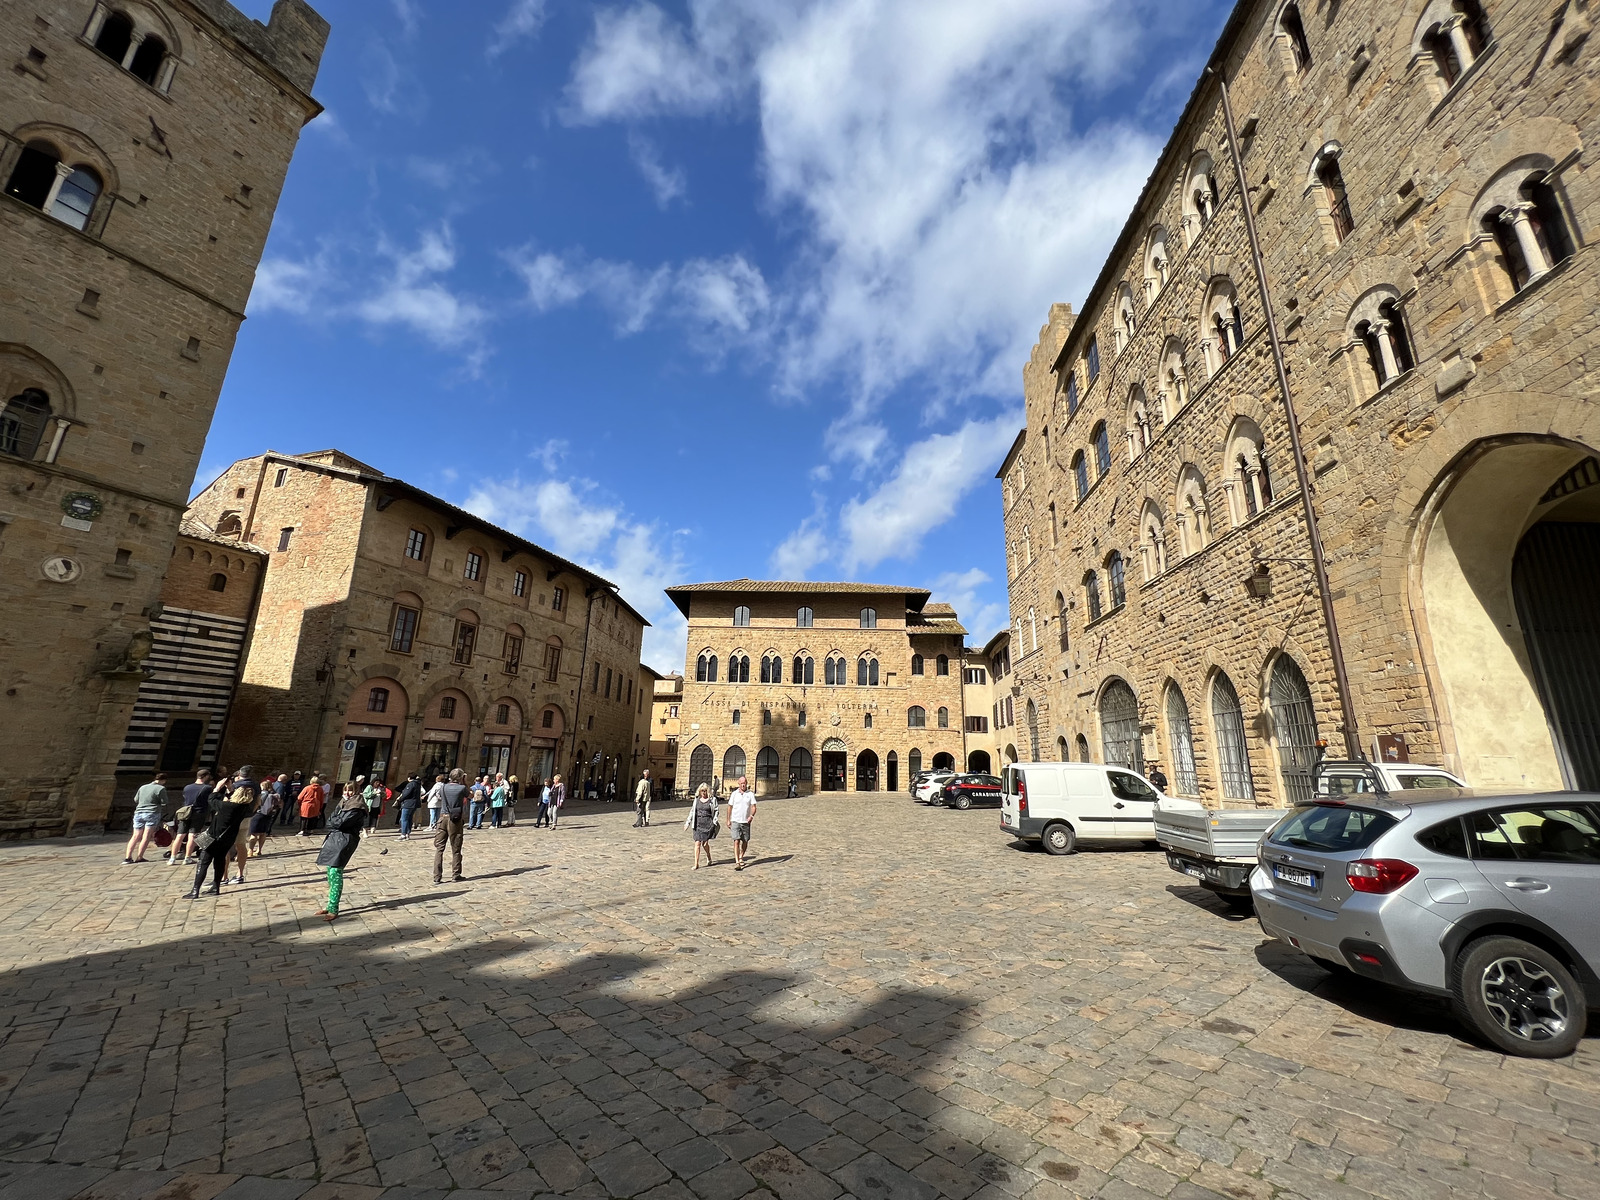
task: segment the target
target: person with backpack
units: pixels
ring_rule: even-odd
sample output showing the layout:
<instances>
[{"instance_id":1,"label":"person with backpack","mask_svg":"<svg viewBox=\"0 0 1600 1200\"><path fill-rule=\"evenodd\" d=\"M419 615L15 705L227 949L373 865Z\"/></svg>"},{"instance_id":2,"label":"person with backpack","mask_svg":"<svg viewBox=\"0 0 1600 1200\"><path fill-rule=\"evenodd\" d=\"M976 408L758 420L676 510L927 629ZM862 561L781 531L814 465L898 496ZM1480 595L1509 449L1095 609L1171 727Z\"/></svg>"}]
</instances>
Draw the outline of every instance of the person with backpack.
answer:
<instances>
[{"instance_id":1,"label":"person with backpack","mask_svg":"<svg viewBox=\"0 0 1600 1200\"><path fill-rule=\"evenodd\" d=\"M410 776L398 795L397 814L397 821L400 840L409 840L415 812L422 802L422 787L420 775L414 771Z\"/></svg>"},{"instance_id":2,"label":"person with backpack","mask_svg":"<svg viewBox=\"0 0 1600 1200\"><path fill-rule=\"evenodd\" d=\"M209 824L213 786L212 771L203 767L197 774L196 781L183 788L182 803L176 813L178 824L171 852L171 866L198 860L196 840Z\"/></svg>"},{"instance_id":3,"label":"person with backpack","mask_svg":"<svg viewBox=\"0 0 1600 1200\"><path fill-rule=\"evenodd\" d=\"M316 914L330 923L338 918L340 900L342 895L344 870L359 845L370 810L363 796L357 793L353 785L348 785L340 805L328 822L328 831L316 863L327 869L328 892L325 907Z\"/></svg>"},{"instance_id":4,"label":"person with backpack","mask_svg":"<svg viewBox=\"0 0 1600 1200\"><path fill-rule=\"evenodd\" d=\"M191 890L184 897L196 900L201 894L201 886L209 869L213 875L213 880L205 895L219 896L227 860L238 845L242 844L241 830L260 802L259 785L251 778L252 767L241 767L232 792L221 800L212 800L210 821L196 842L201 854Z\"/></svg>"},{"instance_id":5,"label":"person with backpack","mask_svg":"<svg viewBox=\"0 0 1600 1200\"><path fill-rule=\"evenodd\" d=\"M442 873L445 851L448 845L452 853L453 882L463 881L462 845L470 790L465 781L465 772L459 768L451 770L450 781L442 789L438 824L434 837L435 854L433 881L437 885L443 882Z\"/></svg>"}]
</instances>

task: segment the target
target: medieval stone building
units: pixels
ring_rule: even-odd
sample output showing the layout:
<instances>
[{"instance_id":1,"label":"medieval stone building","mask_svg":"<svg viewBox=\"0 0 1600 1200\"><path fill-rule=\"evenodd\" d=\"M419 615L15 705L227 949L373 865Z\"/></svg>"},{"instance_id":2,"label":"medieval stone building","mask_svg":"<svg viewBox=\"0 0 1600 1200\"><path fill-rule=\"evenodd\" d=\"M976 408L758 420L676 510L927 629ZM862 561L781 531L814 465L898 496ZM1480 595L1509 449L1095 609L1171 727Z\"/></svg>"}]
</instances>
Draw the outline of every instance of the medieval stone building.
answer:
<instances>
[{"instance_id":1,"label":"medieval stone building","mask_svg":"<svg viewBox=\"0 0 1600 1200\"><path fill-rule=\"evenodd\" d=\"M321 110L310 94L329 26L301 0L279 0L265 26L220 0L29 0L0 0L0 33L6 67L0 86L0 601L9 618L0 629L0 720L9 751L0 762L0 835L24 837L103 827L112 798L115 771L152 642L150 621L288 164L303 125Z\"/></svg>"},{"instance_id":2,"label":"medieval stone building","mask_svg":"<svg viewBox=\"0 0 1600 1200\"><path fill-rule=\"evenodd\" d=\"M1233 14L1167 146L1078 315L1057 304L1024 371L1027 424L1001 469L1022 755L1162 763L1175 791L1230 805L1280 803L1305 794L1319 744L1442 763L1481 786L1600 787L1600 410L1594 402L1596 260L1587 243L1600 221L1600 195L1585 160L1600 134L1590 4L1543 5L1529 0L1243 0ZM1322 588L1287 413L1291 399L1329 582ZM1348 673L1349 727L1340 702L1338 650ZM1253 264L1247 215L1258 226L1263 272Z\"/></svg>"},{"instance_id":3,"label":"medieval stone building","mask_svg":"<svg viewBox=\"0 0 1600 1200\"><path fill-rule=\"evenodd\" d=\"M195 498L189 515L213 536L264 550L267 564L222 755L225 764L332 773L340 782L361 774L396 781L415 769L429 775L454 768L515 774L525 781L562 773L574 785L615 783L623 795L633 778L636 718L650 707L637 678L645 620L600 576L334 449L307 455L264 454L235 463Z\"/></svg>"},{"instance_id":4,"label":"medieval stone building","mask_svg":"<svg viewBox=\"0 0 1600 1200\"><path fill-rule=\"evenodd\" d=\"M688 620L687 650L677 745L676 781L692 792L701 782L726 788L746 774L759 794L785 794L791 779L801 795L819 790L898 791L919 769L958 765L963 757L962 641L965 633L950 605L930 604L927 590L871 584L739 580L666 589Z\"/></svg>"}]
</instances>

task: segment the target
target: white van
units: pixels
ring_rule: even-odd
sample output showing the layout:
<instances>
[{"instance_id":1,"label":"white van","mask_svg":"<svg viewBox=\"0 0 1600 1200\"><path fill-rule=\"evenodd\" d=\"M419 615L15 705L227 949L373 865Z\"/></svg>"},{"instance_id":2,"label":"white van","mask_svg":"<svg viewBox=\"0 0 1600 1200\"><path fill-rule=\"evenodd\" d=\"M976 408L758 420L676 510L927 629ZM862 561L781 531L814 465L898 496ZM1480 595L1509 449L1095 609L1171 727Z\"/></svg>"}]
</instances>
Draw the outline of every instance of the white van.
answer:
<instances>
[{"instance_id":1,"label":"white van","mask_svg":"<svg viewBox=\"0 0 1600 1200\"><path fill-rule=\"evenodd\" d=\"M1059 855L1072 853L1078 841L1155 841L1154 810L1161 793L1137 772L1115 765L1064 762L1010 764L1003 769L1001 828L1017 839L1041 842L1049 853Z\"/></svg>"}]
</instances>

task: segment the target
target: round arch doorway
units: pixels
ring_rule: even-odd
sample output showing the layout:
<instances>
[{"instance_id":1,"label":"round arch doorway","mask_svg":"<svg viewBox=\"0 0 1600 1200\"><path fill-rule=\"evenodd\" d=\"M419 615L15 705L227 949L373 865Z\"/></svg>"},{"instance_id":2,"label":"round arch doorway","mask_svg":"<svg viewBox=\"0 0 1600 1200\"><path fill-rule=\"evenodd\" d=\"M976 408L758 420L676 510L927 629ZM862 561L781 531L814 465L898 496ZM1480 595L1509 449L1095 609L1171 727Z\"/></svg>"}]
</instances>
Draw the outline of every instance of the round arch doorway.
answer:
<instances>
[{"instance_id":1,"label":"round arch doorway","mask_svg":"<svg viewBox=\"0 0 1600 1200\"><path fill-rule=\"evenodd\" d=\"M975 750L968 753L966 768L969 773L982 774L992 774L992 762L990 754L984 750Z\"/></svg>"},{"instance_id":2,"label":"round arch doorway","mask_svg":"<svg viewBox=\"0 0 1600 1200\"><path fill-rule=\"evenodd\" d=\"M856 777L856 791L869 792L878 790L878 772L879 762L877 754L870 750L864 750L857 756L855 773Z\"/></svg>"},{"instance_id":3,"label":"round arch doorway","mask_svg":"<svg viewBox=\"0 0 1600 1200\"><path fill-rule=\"evenodd\" d=\"M1423 512L1413 552L1421 561L1412 571L1413 611L1440 711L1443 748L1472 787L1600 788L1600 606L1593 600L1600 590L1600 463L1594 448L1555 438L1518 435L1475 443L1442 472Z\"/></svg>"}]
</instances>

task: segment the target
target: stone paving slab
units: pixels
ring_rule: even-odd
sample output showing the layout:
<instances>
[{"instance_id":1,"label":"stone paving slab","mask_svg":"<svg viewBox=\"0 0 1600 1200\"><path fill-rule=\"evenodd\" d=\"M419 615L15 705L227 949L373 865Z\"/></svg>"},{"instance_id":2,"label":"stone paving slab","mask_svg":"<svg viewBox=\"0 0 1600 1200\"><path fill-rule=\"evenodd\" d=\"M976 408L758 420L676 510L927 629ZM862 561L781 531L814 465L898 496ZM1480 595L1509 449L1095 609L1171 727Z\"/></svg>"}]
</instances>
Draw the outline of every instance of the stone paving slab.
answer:
<instances>
[{"instance_id":1,"label":"stone paving slab","mask_svg":"<svg viewBox=\"0 0 1600 1200\"><path fill-rule=\"evenodd\" d=\"M471 834L465 882L431 885L431 844L383 833L356 852L339 922L323 923L316 840L283 836L221 899L182 900L189 873L155 863L125 868L113 838L0 846L0 1196L39 1200L469 1200L515 1196L697 1200L1052 1200L1067 1198L1442 1200L1458 1196L1600 1200L1600 1038L1560 1063L1509 1059L1466 1040L1442 1005L1325 973L1167 869L1162 855L1140 848L1051 857L1010 844L991 811L945 812L889 795L832 795L762 804L750 869L691 869L692 848L669 808L649 830L631 829L632 807L576 806L555 832L522 826Z\"/></svg>"}]
</instances>

